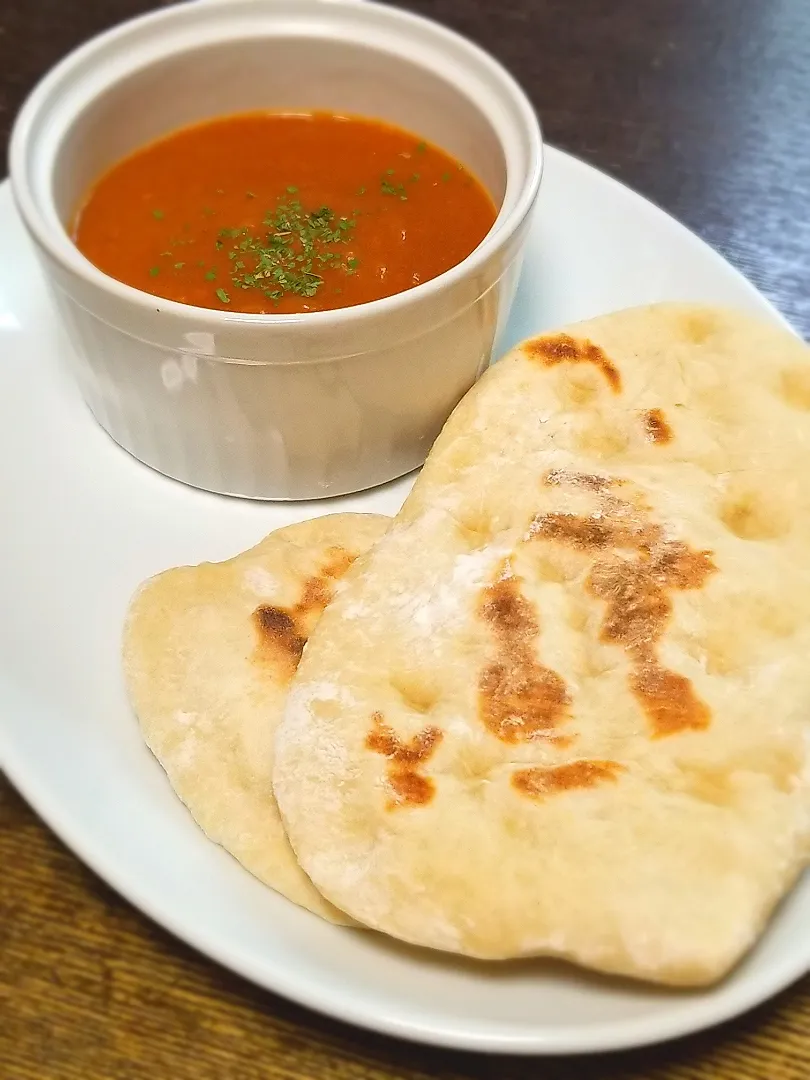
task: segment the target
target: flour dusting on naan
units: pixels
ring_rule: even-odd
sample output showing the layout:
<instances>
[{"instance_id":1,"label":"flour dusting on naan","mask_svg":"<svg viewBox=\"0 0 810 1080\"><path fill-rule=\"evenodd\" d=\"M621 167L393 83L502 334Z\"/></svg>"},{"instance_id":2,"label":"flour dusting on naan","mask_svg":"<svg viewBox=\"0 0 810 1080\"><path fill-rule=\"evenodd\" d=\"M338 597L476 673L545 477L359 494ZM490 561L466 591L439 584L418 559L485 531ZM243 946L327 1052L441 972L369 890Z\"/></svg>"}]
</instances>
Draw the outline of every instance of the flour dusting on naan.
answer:
<instances>
[{"instance_id":1,"label":"flour dusting on naan","mask_svg":"<svg viewBox=\"0 0 810 1080\"><path fill-rule=\"evenodd\" d=\"M259 879L295 902L335 922L350 921L319 895L299 866L282 827L271 784L275 732L290 683L307 640L350 564L382 535L390 520L376 515L342 514L315 519L274 531L257 546L228 561L168 570L142 585L130 607L124 637L124 664L128 690L147 743L166 771L171 784L207 835L225 848Z\"/></svg>"},{"instance_id":2,"label":"flour dusting on naan","mask_svg":"<svg viewBox=\"0 0 810 1080\"><path fill-rule=\"evenodd\" d=\"M410 942L487 958L555 954L595 968L675 984L701 984L720 978L746 952L810 855L810 483L810 350L786 332L729 311L673 303L619 313L529 340L497 364L466 397L445 427L400 514L321 621L298 670L279 732L274 783L283 819L302 865L324 895L359 921Z\"/></svg>"}]
</instances>

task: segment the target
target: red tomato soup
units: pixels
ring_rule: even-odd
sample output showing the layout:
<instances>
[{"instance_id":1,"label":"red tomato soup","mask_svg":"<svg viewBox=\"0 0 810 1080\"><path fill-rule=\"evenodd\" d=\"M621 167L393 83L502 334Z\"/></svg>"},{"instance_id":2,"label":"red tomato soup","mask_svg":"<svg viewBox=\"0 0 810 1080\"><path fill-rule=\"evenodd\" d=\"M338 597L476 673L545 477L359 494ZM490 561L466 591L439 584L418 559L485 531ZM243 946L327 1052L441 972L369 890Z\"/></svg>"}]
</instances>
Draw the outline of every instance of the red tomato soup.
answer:
<instances>
[{"instance_id":1,"label":"red tomato soup","mask_svg":"<svg viewBox=\"0 0 810 1080\"><path fill-rule=\"evenodd\" d=\"M105 173L87 194L75 219L73 237L82 254L108 275L153 295L192 305L249 313L296 313L352 306L399 293L433 278L462 261L477 247L494 223L497 209L485 187L455 159L417 136L376 120L322 113L298 114L251 113L221 118L182 129L135 152Z\"/></svg>"}]
</instances>

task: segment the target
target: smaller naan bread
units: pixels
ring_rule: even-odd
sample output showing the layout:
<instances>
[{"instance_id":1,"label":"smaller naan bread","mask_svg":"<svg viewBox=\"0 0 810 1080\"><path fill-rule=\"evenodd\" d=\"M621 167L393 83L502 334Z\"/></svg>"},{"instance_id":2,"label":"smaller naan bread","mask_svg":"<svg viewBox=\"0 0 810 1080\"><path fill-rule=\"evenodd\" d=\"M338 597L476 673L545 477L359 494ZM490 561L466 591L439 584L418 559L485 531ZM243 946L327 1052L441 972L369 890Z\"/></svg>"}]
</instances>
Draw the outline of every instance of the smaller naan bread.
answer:
<instances>
[{"instance_id":1,"label":"smaller naan bread","mask_svg":"<svg viewBox=\"0 0 810 1080\"><path fill-rule=\"evenodd\" d=\"M294 902L335 923L352 922L319 895L297 863L282 826L271 785L274 735L291 681L307 639L351 563L383 535L390 520L378 515L340 514L317 518L274 531L256 546L228 561L173 568L145 582L132 600L124 631L123 656L126 684L146 742L164 768L173 787L208 837L228 850L254 876Z\"/></svg>"}]
</instances>

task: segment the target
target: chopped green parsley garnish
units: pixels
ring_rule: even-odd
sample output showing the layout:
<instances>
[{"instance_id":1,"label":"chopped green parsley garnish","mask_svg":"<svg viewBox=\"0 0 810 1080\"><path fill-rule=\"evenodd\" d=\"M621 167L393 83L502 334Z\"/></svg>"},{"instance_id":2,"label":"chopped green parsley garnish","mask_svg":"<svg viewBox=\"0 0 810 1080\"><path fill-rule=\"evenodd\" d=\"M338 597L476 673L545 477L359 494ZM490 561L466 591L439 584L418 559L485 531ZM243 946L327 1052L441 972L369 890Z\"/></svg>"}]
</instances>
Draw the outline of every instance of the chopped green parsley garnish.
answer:
<instances>
[{"instance_id":1,"label":"chopped green parsley garnish","mask_svg":"<svg viewBox=\"0 0 810 1080\"><path fill-rule=\"evenodd\" d=\"M403 201L407 201L407 196L404 185L391 183L385 176L381 180L381 190L384 195L397 196ZM388 175L392 174L394 170L387 170Z\"/></svg>"},{"instance_id":2,"label":"chopped green parsley garnish","mask_svg":"<svg viewBox=\"0 0 810 1080\"><path fill-rule=\"evenodd\" d=\"M314 296L324 281L320 271L326 268L343 268L347 274L356 272L357 259L351 258L344 263L341 247L349 241L356 224L354 219L339 217L328 207L306 210L299 200L282 197L274 209L267 212L259 229L249 227L222 229L216 241L217 249L227 247L232 285L240 289L260 288L267 298L277 300L288 294L310 297ZM223 289L217 289L217 296L225 303L229 302ZM290 184L286 192L293 194L298 190Z\"/></svg>"},{"instance_id":3,"label":"chopped green parsley garnish","mask_svg":"<svg viewBox=\"0 0 810 1080\"><path fill-rule=\"evenodd\" d=\"M177 261L177 245L204 242L208 227L200 236L171 239L169 249L160 253L177 272L192 264L199 268L220 303L231 304L234 290L258 290L261 295L276 303L287 296L314 297L324 284L324 274L329 269L347 277L357 274L360 262L351 249L354 233L361 210L353 209L350 216L340 216L328 206L313 208L301 204L298 186L289 183L260 223L218 229L212 242L224 265L212 266L208 259L196 259L192 262ZM380 194L407 201L410 186L420 181L422 172L388 167L379 175ZM328 290L338 296L344 291L332 278ZM415 153L421 156L429 146L423 141L416 144ZM162 209L153 209L152 216L159 221L166 216ZM244 190L244 197L250 201L258 198L254 190ZM206 205L202 214L208 218L218 212ZM364 185L355 190L357 196L364 196L369 189ZM440 175L443 183L451 181L451 172L446 171ZM182 225L181 234L189 234L192 226L187 222ZM159 276L160 266L149 268L150 277ZM225 189L217 188L217 195L226 195Z\"/></svg>"}]
</instances>

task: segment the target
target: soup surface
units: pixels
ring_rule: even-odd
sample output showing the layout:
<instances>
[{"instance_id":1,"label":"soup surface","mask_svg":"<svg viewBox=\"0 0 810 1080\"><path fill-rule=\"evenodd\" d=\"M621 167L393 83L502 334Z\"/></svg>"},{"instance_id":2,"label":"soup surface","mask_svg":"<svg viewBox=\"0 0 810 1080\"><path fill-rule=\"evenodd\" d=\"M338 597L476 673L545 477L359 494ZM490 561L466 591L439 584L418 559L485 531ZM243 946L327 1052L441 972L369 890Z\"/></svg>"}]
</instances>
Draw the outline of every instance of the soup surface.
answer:
<instances>
[{"instance_id":1,"label":"soup surface","mask_svg":"<svg viewBox=\"0 0 810 1080\"><path fill-rule=\"evenodd\" d=\"M398 293L445 272L471 254L493 225L497 210L487 190L460 162L417 136L377 120L320 113L294 114L252 113L221 118L182 129L133 153L106 172L87 194L75 218L73 234L76 245L98 268L116 279L157 296L192 305L251 313L295 313L351 306Z\"/></svg>"}]
</instances>

